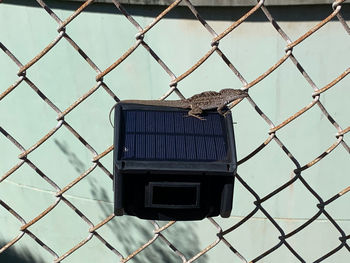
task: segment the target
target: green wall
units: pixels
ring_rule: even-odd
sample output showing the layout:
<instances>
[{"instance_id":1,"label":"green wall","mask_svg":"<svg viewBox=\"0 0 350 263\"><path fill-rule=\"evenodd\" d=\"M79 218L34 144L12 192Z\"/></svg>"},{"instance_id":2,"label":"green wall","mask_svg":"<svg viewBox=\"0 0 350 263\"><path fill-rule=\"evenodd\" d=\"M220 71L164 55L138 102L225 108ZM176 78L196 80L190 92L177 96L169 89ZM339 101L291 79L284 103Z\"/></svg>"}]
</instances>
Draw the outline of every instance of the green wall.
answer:
<instances>
[{"instance_id":1,"label":"green wall","mask_svg":"<svg viewBox=\"0 0 350 263\"><path fill-rule=\"evenodd\" d=\"M135 41L136 28L112 5L94 4L68 24L66 31L101 70L105 69L120 57ZM66 40L62 39L53 49L26 72L27 76L62 112L96 84L96 73ZM212 37L185 7L179 7L162 20L146 34L145 41L178 77L198 61L209 50ZM286 43L260 11L220 41L220 48L249 83L261 75L284 55ZM38 4L28 5L14 1L9 3L4 2L0 7L0 42L10 50L23 65L29 62L57 36L57 23ZM336 18L293 49L293 54L317 86L321 88L331 82L349 67L350 55L350 37ZM30 147L57 125L57 113L44 102L26 83L22 82L18 87L0 101L0 125L26 149ZM259 107L276 126L311 102L313 90L290 59L265 79L250 89L249 94ZM40 170L62 188L93 166L91 152L65 127L61 127L56 133L28 157ZM169 90L170 78L141 45L130 57L104 78L104 82L121 99L157 99ZM314 107L278 132L277 136L302 166L316 158L336 141L336 130L318 107ZM0 184L0 197L28 222L56 201L55 189L25 163L20 168ZM115 101L102 87L66 116L65 120L100 154L113 143L113 130L108 121L108 113ZM261 198L291 179L295 165L275 141L271 141L262 151L238 167L239 174ZM61 256L88 236L89 225L62 201L49 214L28 229ZM113 212L112 180L97 166L89 175L65 193L64 197L86 215L96 225ZM318 201L299 180L264 203L264 207L287 234L316 214ZM328 156L301 174L311 186L325 201L347 187L350 169L349 154L341 144ZM280 234L263 213L258 212L247 222L225 237L248 261L279 243ZM242 84L217 54L213 54L202 66L178 84L178 89L187 97L205 90L219 90L226 87L241 88ZM320 216L315 222L288 240L289 244L309 263L338 246L340 234L325 216ZM269 126L254 109L247 99L233 109L238 160L244 158L268 138ZM97 232L125 256L147 242L153 235L151 222L125 216L114 219ZM169 241L189 258L216 240L217 229L208 219L197 222L178 222L163 233ZM332 12L331 6L267 7L290 39L295 40ZM343 129L349 126L350 77L346 77L334 87L321 95L321 101L331 115ZM232 215L229 219L214 218L225 229L229 228L255 209L254 198L241 183L236 180ZM116 262L116 256L95 237L69 257L63 262ZM249 8L212 8L200 7L199 11L216 32L222 32ZM53 262L53 257L26 234L10 249L23 259L34 259L28 262ZM177 262L181 261L163 241L159 239L131 262ZM350 216L347 208L350 196L345 195L327 206L327 210L348 236L350 232ZM18 163L20 151L0 133L0 177ZM0 246L19 234L20 222L0 205ZM0 49L0 94L17 80L18 67ZM239 258L221 242L197 262L239 262ZM164 7L147 7L127 5L125 7L142 26L147 26ZM79 4L56 1L45 1L62 20L72 14ZM282 246L260 262L299 262L286 247ZM344 248L324 262L347 262L350 253ZM108 170L112 172L112 154L110 153L100 161ZM17 262L9 258L14 255L8 252L0 256L0 262ZM349 21L349 5L344 5L342 14ZM343 140L350 143L348 133Z\"/></svg>"}]
</instances>

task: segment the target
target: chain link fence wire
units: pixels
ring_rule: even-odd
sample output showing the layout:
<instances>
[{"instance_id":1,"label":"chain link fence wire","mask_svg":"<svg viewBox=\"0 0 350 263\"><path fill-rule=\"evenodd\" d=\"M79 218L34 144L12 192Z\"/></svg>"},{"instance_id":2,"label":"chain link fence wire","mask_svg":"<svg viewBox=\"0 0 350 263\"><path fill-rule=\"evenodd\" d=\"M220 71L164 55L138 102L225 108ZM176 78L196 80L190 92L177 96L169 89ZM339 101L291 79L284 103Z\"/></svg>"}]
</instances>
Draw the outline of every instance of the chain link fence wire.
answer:
<instances>
[{"instance_id":1,"label":"chain link fence wire","mask_svg":"<svg viewBox=\"0 0 350 263\"><path fill-rule=\"evenodd\" d=\"M43 12L44 16L46 12L58 25L56 35L47 46L29 61L20 61L1 36L0 49L13 63L18 69L16 79L11 86L0 91L0 102L23 84L33 90L49 107L56 115L55 124L38 140L29 147L23 147L22 142L16 139L16 134L12 134L0 125L0 135L7 140L21 152L15 164L0 177L0 184L12 176L16 170L23 166L27 166L48 183L54 192L52 203L28 221L6 202L0 198L0 206L8 211L7 216L9 221L17 221L18 225L17 233L0 248L0 253L4 252L25 237L29 238L52 256L53 262L68 262L72 254L81 249L93 239L97 240L119 259L119 262L127 262L137 257L143 251L159 242L168 247L168 253L172 253L182 262L195 262L219 244L223 245L234 254L232 262L257 262L264 259L281 247L288 250L296 262L307 262L289 240L296 235L303 235L303 230L307 229L318 219L323 216L333 226L338 238L337 245L324 254L319 254L315 262L322 262L340 251L350 253L349 239L350 233L345 231L336 221L333 215L327 211L327 207L350 191L350 186L345 185L339 192L335 192L331 198L324 200L305 178L305 171L321 162L337 148L342 146L349 155L350 148L345 139L350 131L350 127L341 127L334 116L329 113L325 105L320 99L322 95L332 89L350 73L350 68L346 68L334 79L323 87L318 87L292 51L300 46L308 38L332 20L340 23L346 35L350 35L350 28L342 15L343 0L334 1L329 15L294 40L290 38L270 13L263 0L259 1L246 13L222 32L216 32L202 16L190 0L177 0L168 6L147 26L142 27L120 2L113 0L113 5L137 31L133 44L118 58L106 68L100 68L67 32L70 25L89 5L93 4L93 0L86 1L67 18L60 17L42 0L36 0ZM267 125L266 138L261 144L237 163L241 165L259 154L267 145L276 143L294 166L290 180L266 195L259 195L240 173L235 178L254 198L254 208L244 217L234 224L227 227L221 226L216 219L210 218L206 220L216 228L216 234L212 238L212 243L190 258L173 244L166 231L174 227L179 222L169 222L164 225L154 221L150 221L154 234L135 250L128 254L121 252L105 239L101 230L119 219L112 213L96 224L65 196L68 190L76 186L96 169L102 171L112 184L113 173L102 164L102 160L113 151L113 144L102 151L98 151L74 129L74 125L65 118L74 111L78 105L82 104L98 90L104 90L115 102L119 101L117 94L105 83L105 78L138 49L145 49L149 56L155 60L169 77L169 88L160 99L166 99L170 94L175 94L180 98L185 98L178 85L206 62L209 57L218 56L238 79L241 83L241 88L247 90L253 89L260 82L271 74L288 60L292 62L297 70L309 85L310 102L280 123L274 124L267 114L263 112L255 98L251 96L247 98L252 108ZM172 12L181 3L188 8L211 36L208 50L196 63L180 75L176 75L146 41L145 37L167 14ZM88 90L65 109L60 109L44 91L40 89L32 79L28 70L44 57L62 41L66 41L86 62L95 73L95 85ZM285 44L284 55L277 59L275 63L262 74L249 82L220 48L220 42L241 25L260 9ZM90 153L92 161L80 170L80 175L63 187L59 187L54 178L40 170L30 156L49 140L48 139L61 129L66 129ZM278 132L289 126L299 117L317 106L334 128L333 144L305 163L301 163L288 149L282 139L278 137ZM318 200L317 212L294 230L286 232L264 206L265 202L278 195L287 188L296 183L302 184L305 189ZM47 215L53 212L59 204L73 211L83 220L87 235L64 253L59 253L53 244L39 238L31 229ZM279 235L274 244L266 250L252 258L248 258L227 239L228 235L238 230L242 225L247 224L257 213L262 213L271 223ZM56 220L70 220L62 216ZM232 104L230 108L234 107L239 101ZM7 230L2 226L1 231Z\"/></svg>"}]
</instances>

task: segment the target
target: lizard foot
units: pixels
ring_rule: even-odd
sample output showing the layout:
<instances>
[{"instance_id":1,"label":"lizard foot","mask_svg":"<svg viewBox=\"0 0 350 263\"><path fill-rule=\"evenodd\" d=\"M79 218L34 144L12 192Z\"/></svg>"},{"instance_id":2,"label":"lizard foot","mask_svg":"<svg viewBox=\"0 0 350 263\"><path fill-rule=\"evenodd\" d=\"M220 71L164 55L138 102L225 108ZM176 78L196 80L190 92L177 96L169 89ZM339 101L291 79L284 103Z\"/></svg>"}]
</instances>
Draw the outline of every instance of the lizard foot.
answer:
<instances>
[{"instance_id":1,"label":"lizard foot","mask_svg":"<svg viewBox=\"0 0 350 263\"><path fill-rule=\"evenodd\" d=\"M217 109L218 113L223 116L225 117L229 114L230 114L231 111L229 110L222 111L222 109Z\"/></svg>"},{"instance_id":2,"label":"lizard foot","mask_svg":"<svg viewBox=\"0 0 350 263\"><path fill-rule=\"evenodd\" d=\"M207 120L205 118L198 115L192 114L187 114L189 115L184 115L184 117L194 117L198 119L204 121L202 120Z\"/></svg>"},{"instance_id":3,"label":"lizard foot","mask_svg":"<svg viewBox=\"0 0 350 263\"><path fill-rule=\"evenodd\" d=\"M229 110L227 110L227 111L223 113L224 118L225 117L232 112Z\"/></svg>"}]
</instances>

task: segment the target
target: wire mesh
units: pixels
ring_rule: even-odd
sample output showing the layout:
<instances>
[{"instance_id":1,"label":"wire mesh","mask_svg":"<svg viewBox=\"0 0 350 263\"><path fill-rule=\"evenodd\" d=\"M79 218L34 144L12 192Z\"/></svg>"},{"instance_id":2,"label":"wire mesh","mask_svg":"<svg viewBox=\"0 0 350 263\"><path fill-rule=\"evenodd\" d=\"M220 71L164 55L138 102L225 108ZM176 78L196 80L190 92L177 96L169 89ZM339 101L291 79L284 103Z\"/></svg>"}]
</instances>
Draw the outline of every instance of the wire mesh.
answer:
<instances>
[{"instance_id":1,"label":"wire mesh","mask_svg":"<svg viewBox=\"0 0 350 263\"><path fill-rule=\"evenodd\" d=\"M86 245L92 238L96 238L122 262L127 262L158 240L169 247L169 253L173 253L183 262L194 262L214 248L220 243L224 244L236 257L234 262L257 262L265 258L283 245L294 257L297 262L307 262L290 243L289 239L311 225L316 220L323 216L336 228L339 239L338 245L326 253L321 255L313 262L321 262L343 249L350 253L350 247L348 243L350 236L336 221L331 213L327 212L326 207L350 191L350 186L346 186L342 190L325 201L310 184L305 180L304 171L319 163L337 147L342 147L350 154L349 144L344 139L346 134L350 132L350 127L342 128L328 111L320 99L322 95L344 79L350 72L350 68L345 69L332 81L323 87L318 87L293 53L293 49L300 45L309 37L322 27L333 19L337 19L344 29L344 34L350 34L350 29L341 12L344 0L334 1L332 5L333 11L326 17L294 41L286 34L264 4L264 0L260 1L239 19L233 23L222 32L216 32L202 16L189 0L177 0L167 7L147 26L142 27L136 20L118 1L113 0L114 6L124 15L126 20L138 31L133 44L113 63L106 68L100 69L66 31L72 21L76 19L94 0L87 0L67 18L61 19L43 0L36 0L41 7L58 25L57 34L47 46L28 62L24 64L11 52L11 48L0 42L0 48L13 62L18 68L17 79L10 87L0 94L0 101L17 89L21 83L25 83L57 114L56 123L49 131L29 148L23 147L20 141L16 141L16 134L9 134L4 128L0 126L0 135L4 137L21 151L16 164L7 171L0 179L0 184L10 177L16 170L23 166L28 166L51 186L54 191L54 202L49 206L30 220L26 220L4 201L0 199L0 205L9 212L9 220L17 220L20 226L15 237L0 248L0 253L8 249L25 236L30 238L37 243L52 256L54 262L61 262L69 258L73 253ZM100 152L96 151L71 125L66 118L79 104L83 103L97 91L102 89L118 103L119 99L103 79L114 70L136 50L143 48L160 65L169 77L169 90L159 99L165 99L174 92L180 99L184 98L177 85L204 64L209 57L218 55L242 84L242 89L247 90L252 89L261 81L266 78L288 60L292 62L310 87L311 102L280 123L274 124L270 119L260 108L257 102L251 96L247 98L251 106L269 127L266 131L266 138L259 146L238 162L239 166L254 157L269 144L275 142L294 165L291 179L268 194L261 196L248 184L243 176L237 174L236 178L251 195L254 199L254 209L243 218L233 225L225 229L213 218L206 219L216 228L216 234L213 238L211 244L204 248L190 259L166 237L166 230L173 227L178 222L170 222L162 226L158 222L150 221L153 226L153 236L133 252L127 255L122 253L106 240L98 231L104 226L110 224L114 220L118 220L113 213L97 224L93 224L91 220L65 197L67 191L78 184L95 169L100 169L109 179L113 180L113 175L100 161L113 151L113 145ZM208 51L198 61L179 76L175 75L172 71L145 40L146 34L180 3L185 5L208 32L212 38ZM95 72L95 85L65 109L61 111L52 101L31 79L27 71L42 58L61 41L66 41L86 62ZM249 83L219 47L220 42L236 29L258 10L262 11L270 23L285 43L284 55L277 60L268 70ZM84 171L76 178L63 187L59 187L53 179L38 168L31 160L30 155L34 152L59 130L65 128L90 152L92 159L89 168ZM329 122L334 126L335 132L334 143L315 158L304 164L299 162L287 148L283 141L277 136L279 131L285 127L292 125L294 120L315 106L318 107ZM37 223L54 210L58 204L63 204L76 213L85 223L88 230L87 236L64 253L60 254L51 246L38 238L29 228ZM292 231L286 232L262 205L291 185L300 182L309 193L318 200L318 211L304 223ZM234 232L254 217L260 211L272 224L280 235L273 246L251 259L247 258L230 243L226 237L230 233ZM230 104L231 109L240 101Z\"/></svg>"}]
</instances>

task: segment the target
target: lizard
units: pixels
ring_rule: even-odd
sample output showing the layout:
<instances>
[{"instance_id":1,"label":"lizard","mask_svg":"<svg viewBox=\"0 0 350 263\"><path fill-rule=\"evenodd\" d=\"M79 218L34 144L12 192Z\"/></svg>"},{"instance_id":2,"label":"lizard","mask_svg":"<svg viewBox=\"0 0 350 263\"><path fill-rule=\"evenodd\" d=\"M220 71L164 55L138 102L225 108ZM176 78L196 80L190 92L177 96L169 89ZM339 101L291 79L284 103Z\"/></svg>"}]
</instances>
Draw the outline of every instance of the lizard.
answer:
<instances>
[{"instance_id":1,"label":"lizard","mask_svg":"<svg viewBox=\"0 0 350 263\"><path fill-rule=\"evenodd\" d=\"M187 115L203 120L205 119L199 115L205 110L216 109L222 115L227 114L223 112L223 108L228 104L236 100L244 98L248 96L247 90L233 89L226 88L228 89L223 89L218 92L212 91L207 91L194 95L190 98L177 100L124 100L116 103L111 109L109 113L109 119L112 125L111 118L111 114L116 105L121 102L125 103L129 103L145 105L160 106L164 106L181 108L190 109Z\"/></svg>"}]
</instances>

